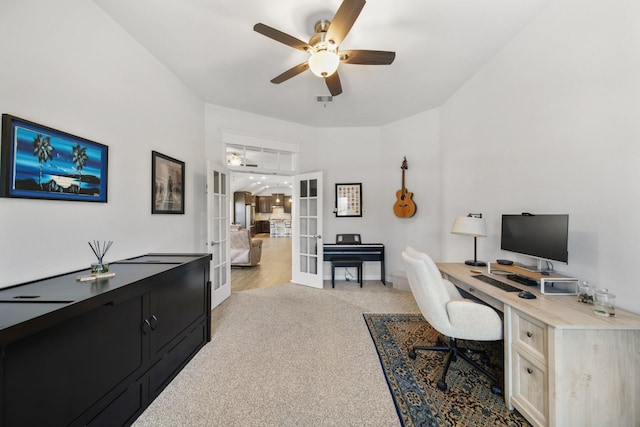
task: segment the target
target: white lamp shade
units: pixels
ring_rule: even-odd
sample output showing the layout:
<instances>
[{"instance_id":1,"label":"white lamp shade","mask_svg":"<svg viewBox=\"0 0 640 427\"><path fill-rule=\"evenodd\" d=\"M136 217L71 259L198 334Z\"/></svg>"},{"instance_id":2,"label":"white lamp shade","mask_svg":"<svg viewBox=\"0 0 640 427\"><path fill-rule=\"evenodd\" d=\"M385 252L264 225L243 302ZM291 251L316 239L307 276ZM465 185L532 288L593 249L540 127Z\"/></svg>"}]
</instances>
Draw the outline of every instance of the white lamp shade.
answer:
<instances>
[{"instance_id":1,"label":"white lamp shade","mask_svg":"<svg viewBox=\"0 0 640 427\"><path fill-rule=\"evenodd\" d=\"M452 228L450 233L464 235L476 237L484 237L487 235L486 230L486 224L484 218L470 217L467 216L463 217L456 217Z\"/></svg>"},{"instance_id":2,"label":"white lamp shade","mask_svg":"<svg viewBox=\"0 0 640 427\"><path fill-rule=\"evenodd\" d=\"M312 54L308 62L309 67L314 74L319 77L327 77L335 73L339 65L340 59L337 53L326 50L322 50Z\"/></svg>"}]
</instances>

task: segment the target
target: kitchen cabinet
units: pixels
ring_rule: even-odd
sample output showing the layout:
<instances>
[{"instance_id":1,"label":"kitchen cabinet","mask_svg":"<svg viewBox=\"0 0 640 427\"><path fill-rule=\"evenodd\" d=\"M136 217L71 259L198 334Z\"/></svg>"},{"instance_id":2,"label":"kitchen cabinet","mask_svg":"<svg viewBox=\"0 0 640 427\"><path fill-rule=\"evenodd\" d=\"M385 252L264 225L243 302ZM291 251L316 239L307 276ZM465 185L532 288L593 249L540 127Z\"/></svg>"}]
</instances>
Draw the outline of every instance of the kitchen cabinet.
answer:
<instances>
[{"instance_id":1,"label":"kitchen cabinet","mask_svg":"<svg viewBox=\"0 0 640 427\"><path fill-rule=\"evenodd\" d=\"M209 254L151 254L112 263L109 268L116 276L86 282L76 281L76 275L89 274L88 270L51 277L0 290L0 345L3 356L0 360L0 381L1 387L0 426L47 425L120 425L132 423L200 349L211 339L210 310Z\"/></svg>"},{"instance_id":2,"label":"kitchen cabinet","mask_svg":"<svg viewBox=\"0 0 640 427\"><path fill-rule=\"evenodd\" d=\"M292 197L290 196L284 196L284 212L287 213L291 213L291 209Z\"/></svg>"},{"instance_id":3,"label":"kitchen cabinet","mask_svg":"<svg viewBox=\"0 0 640 427\"><path fill-rule=\"evenodd\" d=\"M283 207L284 205L284 194L280 193L274 193L271 198L272 206L277 207Z\"/></svg>"},{"instance_id":4,"label":"kitchen cabinet","mask_svg":"<svg viewBox=\"0 0 640 427\"><path fill-rule=\"evenodd\" d=\"M257 199L258 207L258 212L263 213L271 213L272 211L271 200L271 196L258 196L258 201Z\"/></svg>"},{"instance_id":5,"label":"kitchen cabinet","mask_svg":"<svg viewBox=\"0 0 640 427\"><path fill-rule=\"evenodd\" d=\"M263 220L258 220L260 221L256 221L256 232L259 233L269 233L270 231L270 226L269 221Z\"/></svg>"}]
</instances>

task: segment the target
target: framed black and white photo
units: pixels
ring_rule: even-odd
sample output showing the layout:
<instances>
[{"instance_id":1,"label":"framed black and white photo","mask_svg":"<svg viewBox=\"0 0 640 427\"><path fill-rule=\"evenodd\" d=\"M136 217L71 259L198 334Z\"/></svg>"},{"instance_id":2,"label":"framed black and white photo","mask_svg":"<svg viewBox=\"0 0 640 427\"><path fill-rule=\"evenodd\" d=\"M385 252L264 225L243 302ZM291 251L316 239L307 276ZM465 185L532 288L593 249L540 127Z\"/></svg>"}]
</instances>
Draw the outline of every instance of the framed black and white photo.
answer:
<instances>
[{"instance_id":1,"label":"framed black and white photo","mask_svg":"<svg viewBox=\"0 0 640 427\"><path fill-rule=\"evenodd\" d=\"M184 193L185 163L181 161L152 150L152 214L184 214L184 208L185 198Z\"/></svg>"}]
</instances>

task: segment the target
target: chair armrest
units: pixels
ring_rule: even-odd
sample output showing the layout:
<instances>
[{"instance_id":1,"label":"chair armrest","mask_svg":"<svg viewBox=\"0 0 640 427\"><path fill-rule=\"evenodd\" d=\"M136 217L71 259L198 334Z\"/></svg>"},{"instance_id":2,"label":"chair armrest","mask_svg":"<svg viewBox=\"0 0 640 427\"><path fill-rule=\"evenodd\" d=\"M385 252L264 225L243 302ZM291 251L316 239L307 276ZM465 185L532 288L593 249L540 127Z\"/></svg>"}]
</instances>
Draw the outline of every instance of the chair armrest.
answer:
<instances>
[{"instance_id":1,"label":"chair armrest","mask_svg":"<svg viewBox=\"0 0 640 427\"><path fill-rule=\"evenodd\" d=\"M450 300L446 305L447 312L453 329L455 338L472 340L485 341L499 340L503 338L503 327L501 318L495 310L488 306L463 299Z\"/></svg>"}]
</instances>

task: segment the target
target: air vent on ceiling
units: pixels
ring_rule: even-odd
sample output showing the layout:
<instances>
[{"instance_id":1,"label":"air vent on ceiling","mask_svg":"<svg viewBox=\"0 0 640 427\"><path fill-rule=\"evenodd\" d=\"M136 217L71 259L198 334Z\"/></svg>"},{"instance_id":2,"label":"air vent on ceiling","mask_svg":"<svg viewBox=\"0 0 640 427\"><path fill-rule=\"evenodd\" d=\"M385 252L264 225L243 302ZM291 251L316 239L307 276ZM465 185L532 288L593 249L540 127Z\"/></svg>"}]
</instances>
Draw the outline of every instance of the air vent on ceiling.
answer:
<instances>
[{"instance_id":1,"label":"air vent on ceiling","mask_svg":"<svg viewBox=\"0 0 640 427\"><path fill-rule=\"evenodd\" d=\"M333 101L333 96L329 95L318 95L320 96L316 96L316 103L320 103L325 104L334 102Z\"/></svg>"}]
</instances>

